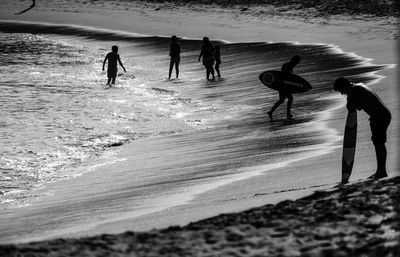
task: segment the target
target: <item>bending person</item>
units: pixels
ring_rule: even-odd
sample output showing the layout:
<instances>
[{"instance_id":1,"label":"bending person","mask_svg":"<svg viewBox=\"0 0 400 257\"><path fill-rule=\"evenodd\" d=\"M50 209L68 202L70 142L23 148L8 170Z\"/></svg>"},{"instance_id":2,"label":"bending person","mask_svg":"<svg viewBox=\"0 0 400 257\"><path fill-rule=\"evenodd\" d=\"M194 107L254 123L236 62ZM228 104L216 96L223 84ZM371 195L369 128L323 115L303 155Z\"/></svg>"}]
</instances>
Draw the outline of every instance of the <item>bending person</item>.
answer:
<instances>
[{"instance_id":1,"label":"bending person","mask_svg":"<svg viewBox=\"0 0 400 257\"><path fill-rule=\"evenodd\" d=\"M391 113L379 97L369 88L362 84L354 84L344 78L338 78L334 84L334 90L339 92L343 95L347 95L347 108L349 112L353 112L357 110L364 110L370 117L370 126L372 134L371 139L375 147L377 163L377 169L375 173L368 178L377 179L387 177L386 165L387 151L385 144L387 139L387 130L391 120Z\"/></svg>"}]
</instances>

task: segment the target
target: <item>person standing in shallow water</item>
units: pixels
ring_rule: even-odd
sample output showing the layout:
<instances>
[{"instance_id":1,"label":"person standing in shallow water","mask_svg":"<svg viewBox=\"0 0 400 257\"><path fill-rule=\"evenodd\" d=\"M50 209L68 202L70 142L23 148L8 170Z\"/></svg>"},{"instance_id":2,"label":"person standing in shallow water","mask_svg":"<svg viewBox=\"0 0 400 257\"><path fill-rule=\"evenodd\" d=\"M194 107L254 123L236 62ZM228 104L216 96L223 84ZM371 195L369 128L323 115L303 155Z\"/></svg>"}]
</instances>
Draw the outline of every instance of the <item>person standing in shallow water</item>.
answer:
<instances>
[{"instance_id":1,"label":"person standing in shallow water","mask_svg":"<svg viewBox=\"0 0 400 257\"><path fill-rule=\"evenodd\" d=\"M109 52L106 56L103 62L103 66L102 69L104 72L105 64L108 60L107 78L108 76L107 86L108 84L111 88L111 85L115 85L115 81L117 76L118 68L117 69L118 64L118 62L123 69L125 73L126 71L126 70L121 61L118 52L118 46L113 45L115 46L112 46L112 52Z\"/></svg>"},{"instance_id":2,"label":"person standing in shallow water","mask_svg":"<svg viewBox=\"0 0 400 257\"><path fill-rule=\"evenodd\" d=\"M354 84L345 78L338 78L334 84L334 90L339 92L343 95L347 95L347 108L350 113L359 110L364 110L370 117L370 127L372 134L371 139L374 145L376 154L377 164L377 169L375 173L368 178L374 179L380 179L388 176L386 169L387 150L385 144L387 140L387 130L391 120L391 114L389 110L378 96L369 88L362 84Z\"/></svg>"},{"instance_id":3,"label":"person standing in shallow water","mask_svg":"<svg viewBox=\"0 0 400 257\"><path fill-rule=\"evenodd\" d=\"M220 47L221 46L217 45L215 47L215 69L217 73L218 78L221 78L220 69L219 69L221 62Z\"/></svg>"},{"instance_id":4,"label":"person standing in shallow water","mask_svg":"<svg viewBox=\"0 0 400 257\"><path fill-rule=\"evenodd\" d=\"M291 108L293 100L293 96L290 90L284 89L286 88L280 88L282 89L278 90L279 94L279 99L268 113L268 115L271 121L273 120L273 112L284 102L286 98L288 99L287 106L287 119L291 120L292 118L293 120L293 116L291 113ZM285 73L293 73L293 70L295 66L301 62L301 59L299 55L296 55L292 57L290 61L283 64L281 68L281 71Z\"/></svg>"},{"instance_id":5,"label":"person standing in shallow water","mask_svg":"<svg viewBox=\"0 0 400 257\"><path fill-rule=\"evenodd\" d=\"M181 50L180 45L176 36L174 34L171 38L171 41L169 55L172 58L170 59L169 74L168 79L171 79L172 71L175 64L176 75L176 78L180 77L179 76L179 70L180 56Z\"/></svg>"},{"instance_id":6,"label":"person standing in shallow water","mask_svg":"<svg viewBox=\"0 0 400 257\"><path fill-rule=\"evenodd\" d=\"M206 70L206 76L207 80L210 80L210 75L212 75L212 80L215 80L214 69L213 67L215 59L215 50L208 37L203 37L202 46L200 54L198 60L200 61L202 57L203 59L203 65L205 66Z\"/></svg>"}]
</instances>

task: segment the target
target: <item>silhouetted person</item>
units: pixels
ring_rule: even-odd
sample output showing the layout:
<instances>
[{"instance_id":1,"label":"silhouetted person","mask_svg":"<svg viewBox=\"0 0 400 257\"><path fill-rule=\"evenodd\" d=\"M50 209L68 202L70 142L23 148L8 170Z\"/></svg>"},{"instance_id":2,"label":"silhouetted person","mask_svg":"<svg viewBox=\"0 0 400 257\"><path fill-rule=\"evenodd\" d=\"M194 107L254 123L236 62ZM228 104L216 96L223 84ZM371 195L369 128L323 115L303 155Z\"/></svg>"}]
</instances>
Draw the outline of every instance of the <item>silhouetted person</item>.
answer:
<instances>
[{"instance_id":1,"label":"silhouetted person","mask_svg":"<svg viewBox=\"0 0 400 257\"><path fill-rule=\"evenodd\" d=\"M174 65L175 65L176 73L176 78L180 77L179 76L179 70L180 56L181 50L180 45L176 36L174 34L171 38L171 41L169 55L171 58L170 60L169 75L168 79L171 79L171 76Z\"/></svg>"},{"instance_id":2,"label":"silhouetted person","mask_svg":"<svg viewBox=\"0 0 400 257\"><path fill-rule=\"evenodd\" d=\"M354 84L344 78L338 78L334 84L334 90L339 92L344 95L347 95L347 108L349 112L353 112L357 110L364 110L370 117L370 126L372 134L371 139L375 147L377 163L377 168L376 173L369 177L377 179L387 177L386 165L387 151L385 144L387 139L387 130L391 120L391 116L390 112L379 97L369 88L362 84Z\"/></svg>"},{"instance_id":3,"label":"silhouetted person","mask_svg":"<svg viewBox=\"0 0 400 257\"><path fill-rule=\"evenodd\" d=\"M271 121L273 120L272 113L285 101L286 97L288 99L287 106L287 117L290 121L293 117L291 113L291 108L293 100L293 97L291 91L282 87L278 90L279 94L279 99L268 113L268 117L269 116ZM281 68L281 71L285 73L293 73L293 69L296 65L300 63L301 59L300 56L296 55L292 57L290 61L283 64Z\"/></svg>"},{"instance_id":4,"label":"silhouetted person","mask_svg":"<svg viewBox=\"0 0 400 257\"><path fill-rule=\"evenodd\" d=\"M215 47L215 69L217 73L218 78L221 78L220 69L219 69L221 62L220 47L221 46L217 45Z\"/></svg>"},{"instance_id":5,"label":"silhouetted person","mask_svg":"<svg viewBox=\"0 0 400 257\"><path fill-rule=\"evenodd\" d=\"M215 59L215 50L208 37L203 37L202 46L200 54L198 60L199 60L199 62L202 57L204 67L205 65L206 71L206 76L207 80L211 80L209 79L210 73L212 76L212 80L215 80L214 69L213 67Z\"/></svg>"},{"instance_id":6,"label":"silhouetted person","mask_svg":"<svg viewBox=\"0 0 400 257\"><path fill-rule=\"evenodd\" d=\"M18 13L14 13L17 15L24 13L28 11L34 7L35 5L35 0L32 0L32 5L26 9Z\"/></svg>"},{"instance_id":7,"label":"silhouetted person","mask_svg":"<svg viewBox=\"0 0 400 257\"><path fill-rule=\"evenodd\" d=\"M106 62L108 61L107 77L108 77L107 85L109 85L111 87L112 84L115 84L115 82L117 75L118 70L117 66L119 62L120 65L126 73L126 70L123 65L120 59L120 57L118 53L118 46L114 46L116 45L112 46L112 52L109 52L106 56L103 62L103 66L102 70L104 71L105 66L104 68ZM110 83L111 81L111 85Z\"/></svg>"}]
</instances>

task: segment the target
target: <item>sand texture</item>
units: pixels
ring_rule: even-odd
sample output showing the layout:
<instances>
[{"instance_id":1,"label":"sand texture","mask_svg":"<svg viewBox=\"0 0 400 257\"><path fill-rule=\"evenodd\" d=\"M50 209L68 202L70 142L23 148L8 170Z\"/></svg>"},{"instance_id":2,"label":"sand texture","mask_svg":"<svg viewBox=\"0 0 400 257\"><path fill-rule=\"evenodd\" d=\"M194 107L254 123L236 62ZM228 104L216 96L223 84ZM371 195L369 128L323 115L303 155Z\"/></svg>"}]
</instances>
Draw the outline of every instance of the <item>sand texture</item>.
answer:
<instances>
[{"instance_id":1,"label":"sand texture","mask_svg":"<svg viewBox=\"0 0 400 257\"><path fill-rule=\"evenodd\" d=\"M205 4L214 4L224 6L241 6L243 11L249 10L245 7L247 6L270 5L274 7L278 7L278 10L285 11L307 9L313 9L321 15L336 14L369 14L379 16L385 16L389 15L398 16L399 12L397 6L397 2L392 0L343 0L339 1L335 0L289 0L285 1L267 0L189 0L176 0L171 2L183 5L186 4L194 4L198 3ZM160 3L165 2L158 0L147 0L147 2Z\"/></svg>"},{"instance_id":2,"label":"sand texture","mask_svg":"<svg viewBox=\"0 0 400 257\"><path fill-rule=\"evenodd\" d=\"M310 196L293 201L287 200L274 205L266 205L242 212L221 215L189 224L144 232L128 232L120 234L73 238L67 238L11 245L0 245L0 256L382 256L399 256L399 203L398 150L398 69L388 69L379 73L385 77L373 88L390 108L393 114L393 120L389 130L388 153L388 172L392 178L376 181L366 180L340 188L317 192ZM335 44L345 51L371 58L378 64L392 64L398 62L396 53L398 34L396 1L374 1L374 3L386 7L365 9L360 5L371 1L249 1L255 5L225 7L222 1L217 1L219 5L208 5L212 1L197 1L207 5L195 4L190 1L175 1L186 3L181 5L157 1L117 1L113 0L37 1L35 7L21 15L13 14L31 6L31 1L0 1L2 19L84 25L154 35L176 35L191 38L200 38L205 35L215 39L224 39L234 42L252 41L283 42L290 41ZM360 115L360 122L358 148L358 161L352 176L353 181L371 174L376 161L369 133L368 117ZM298 170L321 169L322 175L340 168L341 148L334 152L284 169L294 174ZM205 209L218 213L236 211L245 206L259 206L267 202L260 203L260 197L248 197L243 202L220 204ZM183 211L178 209L179 215L173 216L171 211L152 218L146 217L142 218L151 224L158 223L157 227L173 224ZM328 125L342 131L345 118L345 106ZM256 178L248 182L251 194L262 191L264 179ZM234 192L242 196L245 186L233 185L218 194L224 195ZM191 221L203 218L198 209L183 209ZM121 221L124 227L135 227L132 220ZM353 3L354 10L348 8L347 3ZM256 5L260 2L267 5Z\"/></svg>"},{"instance_id":3,"label":"sand texture","mask_svg":"<svg viewBox=\"0 0 400 257\"><path fill-rule=\"evenodd\" d=\"M294 201L283 201L276 205L267 205L239 213L226 214L197 222L181 227L172 227L165 229L139 233L129 232L117 235L101 235L89 238L61 239L25 244L0 246L0 256L399 256L398 225L396 213L398 206L400 177L376 181L366 181L336 189L330 192L317 192L310 196Z\"/></svg>"}]
</instances>

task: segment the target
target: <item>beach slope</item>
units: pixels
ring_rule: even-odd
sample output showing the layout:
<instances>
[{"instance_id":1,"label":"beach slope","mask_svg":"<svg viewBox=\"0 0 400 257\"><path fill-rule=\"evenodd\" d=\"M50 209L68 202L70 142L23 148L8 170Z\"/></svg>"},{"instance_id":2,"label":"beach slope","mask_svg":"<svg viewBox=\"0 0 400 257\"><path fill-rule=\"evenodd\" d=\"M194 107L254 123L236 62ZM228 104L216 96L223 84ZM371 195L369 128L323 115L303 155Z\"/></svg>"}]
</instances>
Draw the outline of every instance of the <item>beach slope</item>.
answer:
<instances>
[{"instance_id":1,"label":"beach slope","mask_svg":"<svg viewBox=\"0 0 400 257\"><path fill-rule=\"evenodd\" d=\"M221 215L184 226L153 230L146 232L128 232L121 234L41 241L22 244L0 245L0 256L399 256L399 240L398 209L400 176L378 181L364 181L341 188L316 193L308 197L255 208L243 212ZM337 45L344 51L373 59L376 64L393 64L398 62L396 53L398 33L396 17L383 18L366 15L357 16L345 15L327 16L313 8L295 10L286 8L273 9L268 6L252 6L248 8L226 8L215 6L209 9L201 5L179 6L164 4L144 4L135 2L122 4L104 4L100 1L77 1L72 4L66 1L53 1L38 5L33 9L19 16L13 14L29 6L28 1L14 2L0 0L2 19L67 24L73 24L153 35L170 35L175 34L189 38L200 38L205 35L215 39L225 39L235 43L243 41L321 43ZM372 86L393 112L393 122L389 129L388 156L389 175L397 174L398 142L398 69L388 69L378 73L384 78ZM360 137L358 143L359 157L352 180L371 175L370 169L375 165L375 155L369 137L369 128L366 115L360 117ZM299 170L322 169L319 174L330 174L340 167L341 150L291 167L285 167L288 173ZM344 128L345 106L335 116L329 124L340 132ZM252 187L265 188L258 178L247 182ZM173 224L164 213L151 221L166 219L168 224ZM198 214L190 211L191 220L197 220ZM243 190L244 186L233 185L234 190ZM257 205L261 196L250 199ZM126 226L134 226L131 222L126 220ZM221 206L213 211L220 212Z\"/></svg>"},{"instance_id":2,"label":"beach slope","mask_svg":"<svg viewBox=\"0 0 400 257\"><path fill-rule=\"evenodd\" d=\"M377 181L364 181L328 191L316 192L310 196L293 201L287 200L274 205L267 205L239 213L225 214L181 227L172 227L165 229L139 233L131 232L115 235L102 235L85 238L61 239L15 245L0 245L0 256L399 256L399 249L398 210L400 176Z\"/></svg>"}]
</instances>

